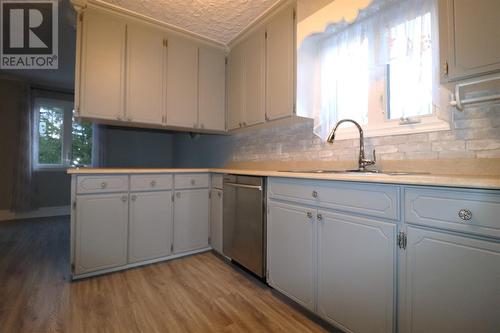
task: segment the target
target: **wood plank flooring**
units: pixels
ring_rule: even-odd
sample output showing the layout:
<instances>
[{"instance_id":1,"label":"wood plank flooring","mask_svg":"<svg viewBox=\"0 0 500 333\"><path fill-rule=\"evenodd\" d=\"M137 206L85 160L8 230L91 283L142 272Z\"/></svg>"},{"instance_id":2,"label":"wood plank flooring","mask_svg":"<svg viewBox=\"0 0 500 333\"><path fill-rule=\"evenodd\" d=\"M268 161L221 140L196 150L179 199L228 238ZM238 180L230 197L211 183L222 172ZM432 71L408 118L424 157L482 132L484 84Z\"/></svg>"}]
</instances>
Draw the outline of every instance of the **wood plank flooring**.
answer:
<instances>
[{"instance_id":1,"label":"wood plank flooring","mask_svg":"<svg viewBox=\"0 0 500 333\"><path fill-rule=\"evenodd\" d=\"M69 282L69 219L65 217L7 222L0 222L0 333L16 332L86 332L226 332L326 332L330 327L321 324L279 297L266 286L209 252L189 257L75 282Z\"/></svg>"}]
</instances>

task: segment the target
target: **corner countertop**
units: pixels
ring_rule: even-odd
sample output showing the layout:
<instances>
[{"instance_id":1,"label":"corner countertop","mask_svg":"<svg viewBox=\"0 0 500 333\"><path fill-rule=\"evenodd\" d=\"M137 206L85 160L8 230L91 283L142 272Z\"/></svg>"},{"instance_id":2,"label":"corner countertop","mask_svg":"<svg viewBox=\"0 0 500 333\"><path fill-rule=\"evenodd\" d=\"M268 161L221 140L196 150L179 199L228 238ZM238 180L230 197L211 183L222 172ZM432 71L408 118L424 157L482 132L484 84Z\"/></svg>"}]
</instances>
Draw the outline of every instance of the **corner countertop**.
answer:
<instances>
[{"instance_id":1,"label":"corner countertop","mask_svg":"<svg viewBox=\"0 0 500 333\"><path fill-rule=\"evenodd\" d=\"M492 189L500 189L500 176L450 175L429 174L407 175L392 175L377 173L356 174L348 173L322 173L292 172L247 169L215 168L150 168L69 168L66 173L73 175L110 174L144 174L167 173L201 173L205 172L220 173L226 173L244 175L305 179L318 180L328 180L358 182L368 182L390 184L432 186L439 186L463 188Z\"/></svg>"}]
</instances>

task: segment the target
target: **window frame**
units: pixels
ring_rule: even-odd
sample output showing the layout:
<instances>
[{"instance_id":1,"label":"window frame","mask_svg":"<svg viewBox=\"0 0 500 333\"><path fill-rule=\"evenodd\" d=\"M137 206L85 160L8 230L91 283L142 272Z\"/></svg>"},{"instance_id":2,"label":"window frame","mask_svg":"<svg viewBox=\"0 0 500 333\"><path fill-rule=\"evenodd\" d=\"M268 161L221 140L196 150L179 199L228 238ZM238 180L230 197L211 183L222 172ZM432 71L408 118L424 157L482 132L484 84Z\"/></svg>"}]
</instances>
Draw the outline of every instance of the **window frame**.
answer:
<instances>
[{"instance_id":1,"label":"window frame","mask_svg":"<svg viewBox=\"0 0 500 333\"><path fill-rule=\"evenodd\" d=\"M32 157L33 169L37 171L63 171L71 166L72 134L74 103L74 95L67 93L36 91L33 95L33 134L33 155ZM52 105L64 109L62 131L62 140L61 163L57 164L53 164L39 163L39 135L40 107L44 105Z\"/></svg>"},{"instance_id":2,"label":"window frame","mask_svg":"<svg viewBox=\"0 0 500 333\"><path fill-rule=\"evenodd\" d=\"M439 86L433 87L439 96L437 100L432 100L432 113L425 115L417 115L408 117L404 119L390 119L389 115L390 109L390 80L388 66L381 72L376 75L381 79L370 79L369 91L367 92L368 100L368 122L362 125L365 137L374 137L422 133L439 131L450 130L453 119L453 115L448 104L448 98L444 96L446 88L441 85L439 79L439 73L434 73L440 69L435 63L439 64L439 34L438 27L436 23L438 19L437 10L429 9L433 23L433 36L436 40L433 44L433 48L432 52L433 56L433 71L432 75L437 77L432 81ZM357 138L359 134L357 129L353 126L347 125L338 129L336 138L340 140ZM332 36L327 34L319 39L320 46L318 51L321 52L325 42ZM369 38L369 43L374 42Z\"/></svg>"}]
</instances>

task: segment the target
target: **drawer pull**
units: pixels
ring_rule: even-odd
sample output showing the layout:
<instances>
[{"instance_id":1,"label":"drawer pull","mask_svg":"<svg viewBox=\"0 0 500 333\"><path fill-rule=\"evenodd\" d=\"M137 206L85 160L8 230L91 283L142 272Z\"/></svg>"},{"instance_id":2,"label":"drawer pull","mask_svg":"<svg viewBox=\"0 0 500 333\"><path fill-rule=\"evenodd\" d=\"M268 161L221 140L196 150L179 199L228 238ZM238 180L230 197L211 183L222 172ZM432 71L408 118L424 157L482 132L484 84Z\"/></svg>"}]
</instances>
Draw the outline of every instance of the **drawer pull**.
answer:
<instances>
[{"instance_id":1,"label":"drawer pull","mask_svg":"<svg viewBox=\"0 0 500 333\"><path fill-rule=\"evenodd\" d=\"M306 214L308 219L311 219L313 215L311 212L307 212Z\"/></svg>"},{"instance_id":2,"label":"drawer pull","mask_svg":"<svg viewBox=\"0 0 500 333\"><path fill-rule=\"evenodd\" d=\"M101 188L104 189L107 187L107 183L106 182L102 182L101 184Z\"/></svg>"},{"instance_id":3,"label":"drawer pull","mask_svg":"<svg viewBox=\"0 0 500 333\"><path fill-rule=\"evenodd\" d=\"M318 192L317 191L313 191L312 193L312 197L314 198L318 198Z\"/></svg>"},{"instance_id":4,"label":"drawer pull","mask_svg":"<svg viewBox=\"0 0 500 333\"><path fill-rule=\"evenodd\" d=\"M323 218L322 214L317 214L317 219L318 221L322 221L323 219Z\"/></svg>"},{"instance_id":5,"label":"drawer pull","mask_svg":"<svg viewBox=\"0 0 500 333\"><path fill-rule=\"evenodd\" d=\"M470 210L466 209L461 209L458 213L459 218L463 220L464 221L468 221L472 219L472 212Z\"/></svg>"},{"instance_id":6,"label":"drawer pull","mask_svg":"<svg viewBox=\"0 0 500 333\"><path fill-rule=\"evenodd\" d=\"M156 185L156 181L154 180L153 179L150 183L151 187L155 187Z\"/></svg>"},{"instance_id":7,"label":"drawer pull","mask_svg":"<svg viewBox=\"0 0 500 333\"><path fill-rule=\"evenodd\" d=\"M191 179L191 183L190 181L191 185L193 185L194 186L196 182L195 181L194 179Z\"/></svg>"},{"instance_id":8,"label":"drawer pull","mask_svg":"<svg viewBox=\"0 0 500 333\"><path fill-rule=\"evenodd\" d=\"M137 196L136 195L132 195L131 198L132 201L136 201L137 200Z\"/></svg>"},{"instance_id":9,"label":"drawer pull","mask_svg":"<svg viewBox=\"0 0 500 333\"><path fill-rule=\"evenodd\" d=\"M128 197L125 195L121 197L122 202L127 202L128 201Z\"/></svg>"}]
</instances>

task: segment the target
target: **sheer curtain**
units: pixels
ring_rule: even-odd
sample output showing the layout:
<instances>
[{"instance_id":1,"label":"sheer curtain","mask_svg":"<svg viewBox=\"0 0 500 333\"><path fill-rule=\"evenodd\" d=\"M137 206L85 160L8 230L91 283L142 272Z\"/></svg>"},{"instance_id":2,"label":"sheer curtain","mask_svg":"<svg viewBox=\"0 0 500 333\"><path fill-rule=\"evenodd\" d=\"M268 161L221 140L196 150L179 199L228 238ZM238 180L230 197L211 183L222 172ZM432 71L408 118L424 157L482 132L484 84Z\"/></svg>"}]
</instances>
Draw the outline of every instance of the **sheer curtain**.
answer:
<instances>
[{"instance_id":1,"label":"sheer curtain","mask_svg":"<svg viewBox=\"0 0 500 333\"><path fill-rule=\"evenodd\" d=\"M297 115L314 119L314 133L325 140L336 121L345 118L354 119L369 127L391 119L397 119L402 117L432 114L435 110L439 96L439 82L437 8L436 0L374 0L371 5L360 13L356 21L351 24L343 22L329 26L324 33L307 38L300 47L298 53L298 74ZM385 86L390 87L390 108L374 102L385 90ZM382 117L379 111L388 112L387 118Z\"/></svg>"},{"instance_id":2,"label":"sheer curtain","mask_svg":"<svg viewBox=\"0 0 500 333\"><path fill-rule=\"evenodd\" d=\"M25 212L35 210L37 207L33 196L34 190L32 157L33 155L33 123L34 113L31 87L26 86L22 107L19 111L18 134L19 135L17 145L18 153L16 159L12 196L11 211L16 212Z\"/></svg>"}]
</instances>

